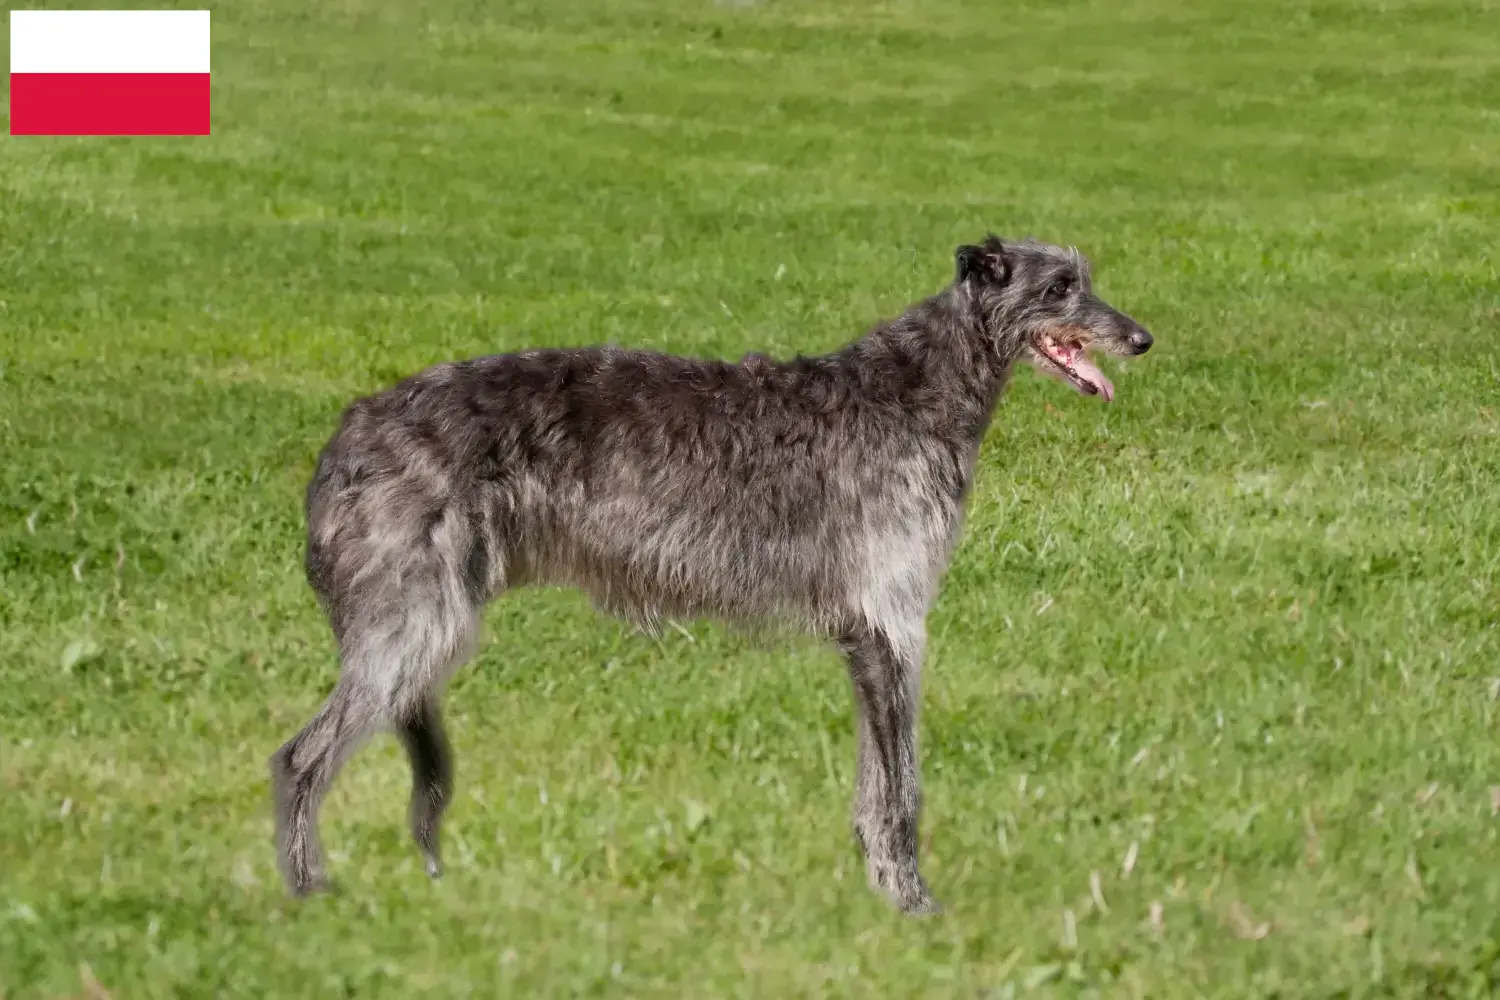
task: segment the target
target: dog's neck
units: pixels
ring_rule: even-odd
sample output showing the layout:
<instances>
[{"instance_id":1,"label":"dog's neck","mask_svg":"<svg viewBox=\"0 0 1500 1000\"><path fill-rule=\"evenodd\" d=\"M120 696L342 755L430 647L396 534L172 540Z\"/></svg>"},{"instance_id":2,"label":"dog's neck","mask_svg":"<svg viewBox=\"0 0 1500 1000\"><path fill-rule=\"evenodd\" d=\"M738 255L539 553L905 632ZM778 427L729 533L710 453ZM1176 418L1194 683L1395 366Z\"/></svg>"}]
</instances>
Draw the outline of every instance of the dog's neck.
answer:
<instances>
[{"instance_id":1,"label":"dog's neck","mask_svg":"<svg viewBox=\"0 0 1500 1000\"><path fill-rule=\"evenodd\" d=\"M1009 328L985 312L964 287L955 285L908 308L899 318L879 324L835 356L856 373L861 387L873 396L899 401L902 407L939 435L976 446L987 428L996 403L1025 347L1020 331Z\"/></svg>"}]
</instances>

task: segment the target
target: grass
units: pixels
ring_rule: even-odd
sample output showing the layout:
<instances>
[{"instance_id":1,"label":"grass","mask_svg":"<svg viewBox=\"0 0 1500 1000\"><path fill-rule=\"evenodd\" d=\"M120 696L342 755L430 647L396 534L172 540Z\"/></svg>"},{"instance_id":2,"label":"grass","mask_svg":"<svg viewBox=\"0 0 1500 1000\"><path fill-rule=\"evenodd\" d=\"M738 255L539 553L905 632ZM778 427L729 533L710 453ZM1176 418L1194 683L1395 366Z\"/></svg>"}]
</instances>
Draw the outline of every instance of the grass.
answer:
<instances>
[{"instance_id":1,"label":"grass","mask_svg":"<svg viewBox=\"0 0 1500 1000\"><path fill-rule=\"evenodd\" d=\"M635 995L640 996L1486 996L1500 988L1500 309L1494 248L1500 225L1500 8L1485 2L954 2L394 3L272 1L214 11L214 135L207 139L6 139L0 149L0 981L5 998L76 995L92 976L113 996ZM406 767L389 739L352 762L324 810L339 895L292 904L272 868L265 757L310 716L336 675L330 638L301 575L301 490L343 404L434 361L543 344L624 343L702 355L828 350L948 280L952 247L989 229L1076 243L1094 258L1100 291L1157 333L1153 354L1113 369L1121 399L1110 408L1021 374L988 435L965 539L932 617L922 734L927 794L922 864L947 914L908 921L867 891L847 823L853 745L847 684L834 653L811 643L759 650L703 623L654 641L630 634L569 592L518 592L491 608L488 644L449 695L461 790L448 824L449 877L429 885L404 834Z\"/></svg>"}]
</instances>

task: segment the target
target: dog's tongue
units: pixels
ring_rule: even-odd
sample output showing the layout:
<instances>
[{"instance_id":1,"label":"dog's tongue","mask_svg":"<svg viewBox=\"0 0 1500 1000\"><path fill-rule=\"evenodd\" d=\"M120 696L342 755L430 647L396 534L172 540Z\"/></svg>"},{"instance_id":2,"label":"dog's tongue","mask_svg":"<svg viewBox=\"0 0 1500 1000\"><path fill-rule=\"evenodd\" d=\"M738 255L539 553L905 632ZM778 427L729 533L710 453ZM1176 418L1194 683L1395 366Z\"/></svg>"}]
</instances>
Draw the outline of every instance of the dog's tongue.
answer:
<instances>
[{"instance_id":1,"label":"dog's tongue","mask_svg":"<svg viewBox=\"0 0 1500 1000\"><path fill-rule=\"evenodd\" d=\"M1081 350L1074 358L1071 364L1072 371L1085 382L1092 386L1095 393L1102 396L1105 401L1112 401L1114 394L1114 388L1111 382L1104 374Z\"/></svg>"},{"instance_id":2,"label":"dog's tongue","mask_svg":"<svg viewBox=\"0 0 1500 1000\"><path fill-rule=\"evenodd\" d=\"M1106 402L1113 400L1114 386L1100 369L1091 361L1082 347L1076 344L1059 344L1049 339L1043 345L1043 350L1057 363L1068 369L1078 381L1068 380L1080 393L1101 395Z\"/></svg>"}]
</instances>

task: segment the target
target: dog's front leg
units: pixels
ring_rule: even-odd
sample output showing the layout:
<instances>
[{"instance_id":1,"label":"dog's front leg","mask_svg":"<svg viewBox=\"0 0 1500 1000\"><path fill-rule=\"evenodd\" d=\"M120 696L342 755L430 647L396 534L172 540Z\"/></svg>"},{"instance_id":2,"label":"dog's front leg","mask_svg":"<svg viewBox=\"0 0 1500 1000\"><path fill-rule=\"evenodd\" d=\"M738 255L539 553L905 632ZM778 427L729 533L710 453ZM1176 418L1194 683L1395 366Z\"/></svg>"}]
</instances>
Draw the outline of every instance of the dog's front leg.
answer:
<instances>
[{"instance_id":1,"label":"dog's front leg","mask_svg":"<svg viewBox=\"0 0 1500 1000\"><path fill-rule=\"evenodd\" d=\"M931 913L940 909L918 872L917 849L921 797L915 735L922 645L921 626L894 636L890 631L863 626L848 630L839 642L848 659L856 704L857 766L853 822L856 835L865 853L870 883L908 913Z\"/></svg>"}]
</instances>

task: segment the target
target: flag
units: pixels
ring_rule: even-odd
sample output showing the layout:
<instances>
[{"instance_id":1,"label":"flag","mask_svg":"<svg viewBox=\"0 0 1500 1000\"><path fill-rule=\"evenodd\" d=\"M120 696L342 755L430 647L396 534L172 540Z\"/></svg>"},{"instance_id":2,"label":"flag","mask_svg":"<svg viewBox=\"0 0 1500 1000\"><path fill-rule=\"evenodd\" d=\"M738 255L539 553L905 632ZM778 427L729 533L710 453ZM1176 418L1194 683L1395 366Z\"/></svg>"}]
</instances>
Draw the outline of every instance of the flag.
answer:
<instances>
[{"instance_id":1,"label":"flag","mask_svg":"<svg viewBox=\"0 0 1500 1000\"><path fill-rule=\"evenodd\" d=\"M12 135L207 135L210 130L210 11L142 10L15 10L10 13L10 131Z\"/></svg>"}]
</instances>

